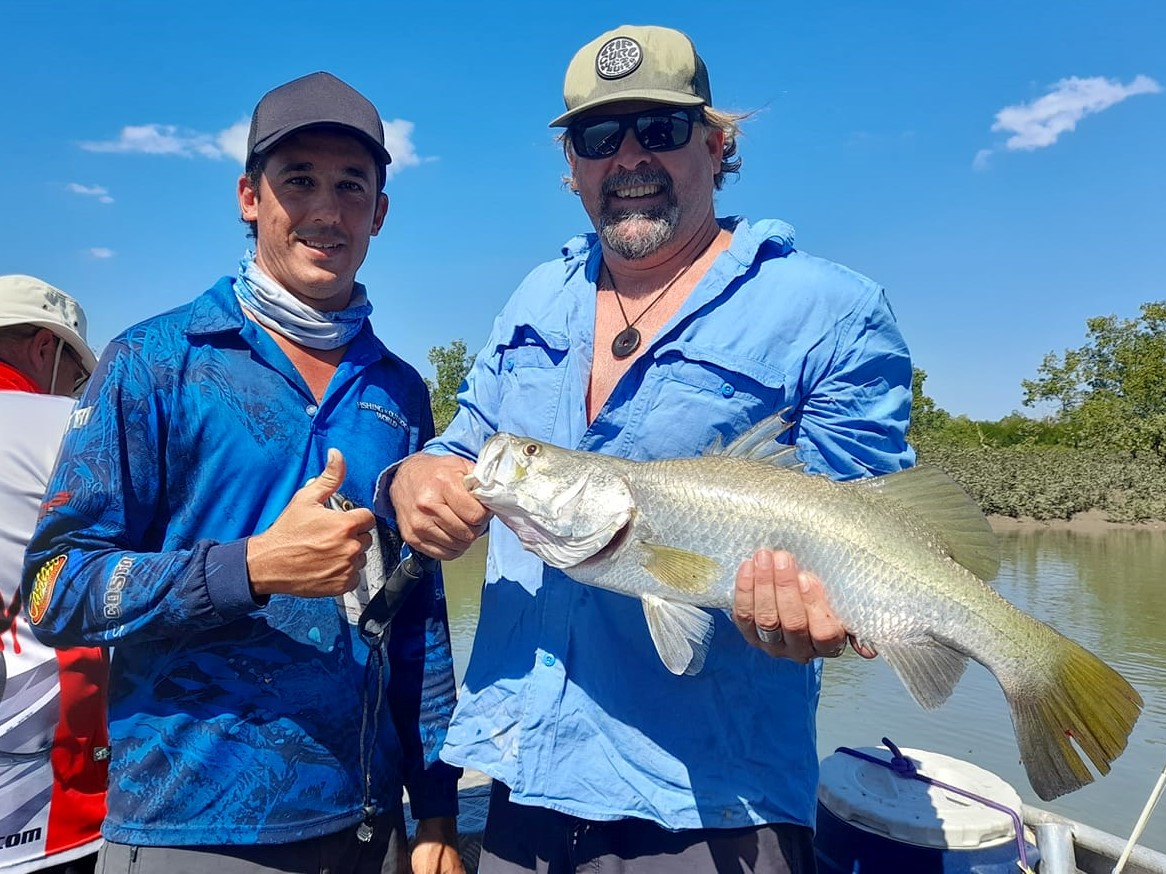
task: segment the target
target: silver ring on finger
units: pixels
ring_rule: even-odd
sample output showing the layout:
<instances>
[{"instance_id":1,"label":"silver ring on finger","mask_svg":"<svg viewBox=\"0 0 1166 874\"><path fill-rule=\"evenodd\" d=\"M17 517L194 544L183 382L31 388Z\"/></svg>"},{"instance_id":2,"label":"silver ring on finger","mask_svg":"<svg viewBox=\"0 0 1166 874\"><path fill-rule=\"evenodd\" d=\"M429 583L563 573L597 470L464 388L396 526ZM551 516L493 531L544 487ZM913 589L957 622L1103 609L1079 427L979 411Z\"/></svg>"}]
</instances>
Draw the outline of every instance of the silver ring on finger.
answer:
<instances>
[{"instance_id":1,"label":"silver ring on finger","mask_svg":"<svg viewBox=\"0 0 1166 874\"><path fill-rule=\"evenodd\" d=\"M773 629L767 629L760 626L756 626L756 632L759 640L768 645L777 645L783 643L783 636L781 626Z\"/></svg>"}]
</instances>

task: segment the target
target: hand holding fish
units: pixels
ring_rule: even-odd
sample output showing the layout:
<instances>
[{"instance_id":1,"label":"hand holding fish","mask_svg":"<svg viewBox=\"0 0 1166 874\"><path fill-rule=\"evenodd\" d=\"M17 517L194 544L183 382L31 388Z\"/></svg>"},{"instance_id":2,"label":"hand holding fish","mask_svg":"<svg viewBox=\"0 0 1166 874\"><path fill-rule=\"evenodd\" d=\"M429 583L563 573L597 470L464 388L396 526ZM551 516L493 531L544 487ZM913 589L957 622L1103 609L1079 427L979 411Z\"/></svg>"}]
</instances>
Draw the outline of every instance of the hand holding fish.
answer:
<instances>
[{"instance_id":1,"label":"hand holding fish","mask_svg":"<svg viewBox=\"0 0 1166 874\"><path fill-rule=\"evenodd\" d=\"M398 467L391 483L389 493L401 536L410 547L436 559L451 560L461 555L483 533L492 514L468 492L464 480L473 467L473 463L457 456L438 456L417 452Z\"/></svg>"},{"instance_id":2,"label":"hand holding fish","mask_svg":"<svg viewBox=\"0 0 1166 874\"><path fill-rule=\"evenodd\" d=\"M247 565L252 590L257 597L278 593L309 597L335 596L353 590L366 561L366 551L371 544L375 518L371 511L360 507L343 513L330 509L326 504L343 483L346 473L346 465L342 454L335 448L329 450L327 463L323 472L296 492L282 513L266 531L247 540Z\"/></svg>"},{"instance_id":3,"label":"hand holding fish","mask_svg":"<svg viewBox=\"0 0 1166 874\"><path fill-rule=\"evenodd\" d=\"M805 663L819 657L837 657L844 653L848 638L846 630L831 610L822 584L813 574L800 571L793 556L787 552L761 549L738 568L734 593L733 619L746 641L771 655ZM853 649L865 658L873 658L878 654L850 639Z\"/></svg>"}]
</instances>

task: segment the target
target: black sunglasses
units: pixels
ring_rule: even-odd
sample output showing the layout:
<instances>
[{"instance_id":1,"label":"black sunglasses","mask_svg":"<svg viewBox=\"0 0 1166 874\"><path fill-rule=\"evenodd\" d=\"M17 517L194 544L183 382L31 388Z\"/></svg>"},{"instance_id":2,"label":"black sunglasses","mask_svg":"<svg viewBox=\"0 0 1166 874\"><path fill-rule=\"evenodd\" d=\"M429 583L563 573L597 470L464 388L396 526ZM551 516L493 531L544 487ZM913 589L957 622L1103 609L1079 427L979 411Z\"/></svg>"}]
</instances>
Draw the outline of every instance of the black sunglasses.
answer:
<instances>
[{"instance_id":1,"label":"black sunglasses","mask_svg":"<svg viewBox=\"0 0 1166 874\"><path fill-rule=\"evenodd\" d=\"M693 127L700 115L694 108L669 111L653 110L630 114L604 117L590 117L571 124L568 131L576 156L592 159L609 157L618 151L629 128L633 130L640 146L649 151L670 151L684 147L690 141Z\"/></svg>"}]
</instances>

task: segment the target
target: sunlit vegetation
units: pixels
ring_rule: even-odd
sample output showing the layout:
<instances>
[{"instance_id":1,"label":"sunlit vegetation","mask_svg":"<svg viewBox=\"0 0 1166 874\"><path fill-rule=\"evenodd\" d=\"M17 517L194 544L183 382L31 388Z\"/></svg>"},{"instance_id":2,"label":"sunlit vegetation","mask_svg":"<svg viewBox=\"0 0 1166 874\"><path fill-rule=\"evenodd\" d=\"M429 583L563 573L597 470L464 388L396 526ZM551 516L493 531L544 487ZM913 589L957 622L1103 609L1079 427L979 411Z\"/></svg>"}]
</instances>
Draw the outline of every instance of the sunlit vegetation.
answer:
<instances>
[{"instance_id":1,"label":"sunlit vegetation","mask_svg":"<svg viewBox=\"0 0 1166 874\"><path fill-rule=\"evenodd\" d=\"M1129 522L1166 518L1166 301L1143 304L1139 318L1124 321L1114 316L1090 318L1087 323L1087 343L1079 348L1046 355L1035 379L1022 381L1026 405L1051 404L1055 412L1041 420L1014 413L996 422L970 420L967 416L951 416L924 393L925 371L914 370L911 439L921 459L946 469L988 513L1040 519L1064 519L1087 510L1103 510L1112 521Z\"/></svg>"}]
</instances>

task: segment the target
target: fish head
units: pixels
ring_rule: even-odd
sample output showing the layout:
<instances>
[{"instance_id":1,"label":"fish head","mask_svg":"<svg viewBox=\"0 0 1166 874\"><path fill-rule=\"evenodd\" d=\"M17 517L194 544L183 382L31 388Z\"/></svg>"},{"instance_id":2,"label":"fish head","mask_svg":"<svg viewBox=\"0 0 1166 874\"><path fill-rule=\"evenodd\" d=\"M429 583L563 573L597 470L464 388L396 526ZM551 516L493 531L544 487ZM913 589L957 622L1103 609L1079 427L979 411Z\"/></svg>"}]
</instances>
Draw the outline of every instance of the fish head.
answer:
<instances>
[{"instance_id":1,"label":"fish head","mask_svg":"<svg viewBox=\"0 0 1166 874\"><path fill-rule=\"evenodd\" d=\"M634 504L628 485L616 468L616 459L594 453L575 452L525 437L498 432L486 442L471 473L464 480L469 491L515 533L522 545L552 567L569 568L599 553L630 520Z\"/></svg>"}]
</instances>

